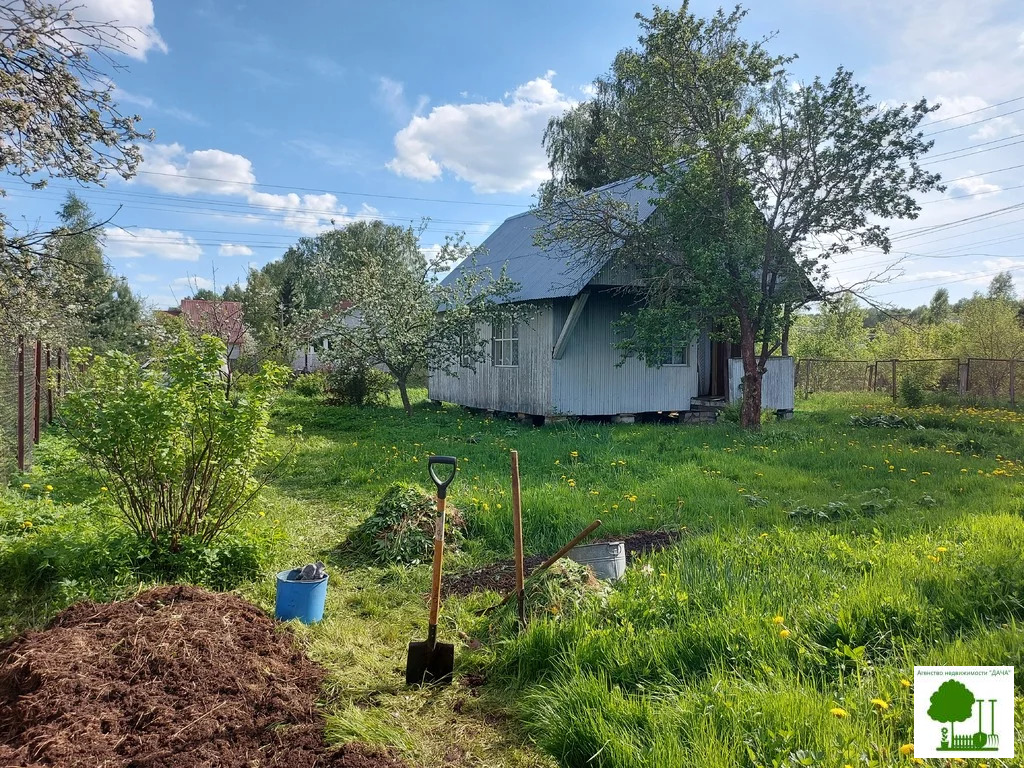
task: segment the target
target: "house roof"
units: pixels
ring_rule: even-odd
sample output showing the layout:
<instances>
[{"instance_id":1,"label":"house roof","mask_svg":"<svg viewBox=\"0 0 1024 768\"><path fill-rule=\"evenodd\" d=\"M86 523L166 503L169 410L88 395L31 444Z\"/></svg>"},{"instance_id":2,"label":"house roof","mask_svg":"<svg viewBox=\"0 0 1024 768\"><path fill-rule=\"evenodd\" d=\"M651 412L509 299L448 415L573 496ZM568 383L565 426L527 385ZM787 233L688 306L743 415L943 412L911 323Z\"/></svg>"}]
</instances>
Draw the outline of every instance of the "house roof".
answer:
<instances>
[{"instance_id":1,"label":"house roof","mask_svg":"<svg viewBox=\"0 0 1024 768\"><path fill-rule=\"evenodd\" d=\"M180 312L186 324L194 330L220 337L226 344L241 344L244 333L243 302L185 299L181 301Z\"/></svg>"},{"instance_id":2,"label":"house roof","mask_svg":"<svg viewBox=\"0 0 1024 768\"><path fill-rule=\"evenodd\" d=\"M585 265L572 263L573 252L569 245L541 248L534 244L534 237L544 224L534 212L525 212L508 218L486 239L477 252L475 265L464 262L455 268L444 280L445 285L456 279L465 269L489 268L496 277L505 266L507 276L520 286L519 292L509 297L509 301L525 301L574 296L579 293L607 261L611 254L602 261ZM650 199L656 195L650 188L651 178L638 176L591 190L588 194L600 194L617 198L636 207L639 221L645 221L655 209Z\"/></svg>"}]
</instances>

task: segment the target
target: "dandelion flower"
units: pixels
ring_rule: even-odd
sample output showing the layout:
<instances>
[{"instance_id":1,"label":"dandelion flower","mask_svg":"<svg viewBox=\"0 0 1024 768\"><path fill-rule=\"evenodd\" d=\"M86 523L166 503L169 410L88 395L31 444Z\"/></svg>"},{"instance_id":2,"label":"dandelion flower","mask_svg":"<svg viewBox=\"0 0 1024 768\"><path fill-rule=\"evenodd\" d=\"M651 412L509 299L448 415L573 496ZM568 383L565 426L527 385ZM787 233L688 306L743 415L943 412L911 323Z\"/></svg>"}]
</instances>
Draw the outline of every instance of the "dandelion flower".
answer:
<instances>
[{"instance_id":1,"label":"dandelion flower","mask_svg":"<svg viewBox=\"0 0 1024 768\"><path fill-rule=\"evenodd\" d=\"M101 492L108 492L108 488L105 486L101 486L100 489Z\"/></svg>"},{"instance_id":2,"label":"dandelion flower","mask_svg":"<svg viewBox=\"0 0 1024 768\"><path fill-rule=\"evenodd\" d=\"M32 487L31 484L27 483L23 483L25 484L22 484L22 488L26 490L30 489Z\"/></svg>"},{"instance_id":3,"label":"dandelion flower","mask_svg":"<svg viewBox=\"0 0 1024 768\"><path fill-rule=\"evenodd\" d=\"M880 698L874 698L870 700L872 705L875 706L878 710L883 711L887 710L890 706L888 702Z\"/></svg>"},{"instance_id":4,"label":"dandelion flower","mask_svg":"<svg viewBox=\"0 0 1024 768\"><path fill-rule=\"evenodd\" d=\"M914 750L914 743L909 743L902 745L899 749L900 754L904 756L908 756L913 754Z\"/></svg>"},{"instance_id":5,"label":"dandelion flower","mask_svg":"<svg viewBox=\"0 0 1024 768\"><path fill-rule=\"evenodd\" d=\"M936 551L940 553L944 553L948 551L947 547L942 546L938 546L940 547L937 547Z\"/></svg>"},{"instance_id":6,"label":"dandelion flower","mask_svg":"<svg viewBox=\"0 0 1024 768\"><path fill-rule=\"evenodd\" d=\"M570 456L574 458L578 457L578 451L574 451L576 450L570 452Z\"/></svg>"},{"instance_id":7,"label":"dandelion flower","mask_svg":"<svg viewBox=\"0 0 1024 768\"><path fill-rule=\"evenodd\" d=\"M834 707L830 709L830 714L838 718L846 718L850 715L846 710L840 707Z\"/></svg>"},{"instance_id":8,"label":"dandelion flower","mask_svg":"<svg viewBox=\"0 0 1024 768\"><path fill-rule=\"evenodd\" d=\"M934 563L938 563L940 562L940 558L936 556L932 555L928 555L928 559Z\"/></svg>"},{"instance_id":9,"label":"dandelion flower","mask_svg":"<svg viewBox=\"0 0 1024 768\"><path fill-rule=\"evenodd\" d=\"M26 520L22 523L23 528L32 528L33 524L31 520Z\"/></svg>"},{"instance_id":10,"label":"dandelion flower","mask_svg":"<svg viewBox=\"0 0 1024 768\"><path fill-rule=\"evenodd\" d=\"M48 484L48 485L45 486L45 490L49 492L53 491L54 489L54 487L53 486Z\"/></svg>"},{"instance_id":11,"label":"dandelion flower","mask_svg":"<svg viewBox=\"0 0 1024 768\"><path fill-rule=\"evenodd\" d=\"M779 625L784 623L784 617L780 615L776 615L772 620L774 624Z\"/></svg>"},{"instance_id":12,"label":"dandelion flower","mask_svg":"<svg viewBox=\"0 0 1024 768\"><path fill-rule=\"evenodd\" d=\"M905 679L901 679L900 684L903 688L910 688L912 683L908 680L904 678Z\"/></svg>"},{"instance_id":13,"label":"dandelion flower","mask_svg":"<svg viewBox=\"0 0 1024 768\"><path fill-rule=\"evenodd\" d=\"M790 637L792 633L789 629L783 629L779 632L779 636L784 639L786 639Z\"/></svg>"}]
</instances>

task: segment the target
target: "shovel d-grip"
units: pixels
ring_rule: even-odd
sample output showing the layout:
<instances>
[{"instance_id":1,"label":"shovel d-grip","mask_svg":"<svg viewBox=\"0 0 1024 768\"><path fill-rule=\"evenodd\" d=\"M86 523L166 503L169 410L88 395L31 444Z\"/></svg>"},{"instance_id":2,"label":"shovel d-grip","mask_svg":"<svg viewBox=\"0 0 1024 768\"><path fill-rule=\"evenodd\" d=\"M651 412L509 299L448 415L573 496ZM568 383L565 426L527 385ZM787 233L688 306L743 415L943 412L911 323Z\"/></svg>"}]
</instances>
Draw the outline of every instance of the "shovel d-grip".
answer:
<instances>
[{"instance_id":1,"label":"shovel d-grip","mask_svg":"<svg viewBox=\"0 0 1024 768\"><path fill-rule=\"evenodd\" d=\"M428 467L431 478L436 486L437 496L438 499L445 499L448 486L454 478L457 470L457 458L449 456L431 456L428 460ZM437 473L435 467L438 465L447 465L451 467L446 478L442 479Z\"/></svg>"}]
</instances>

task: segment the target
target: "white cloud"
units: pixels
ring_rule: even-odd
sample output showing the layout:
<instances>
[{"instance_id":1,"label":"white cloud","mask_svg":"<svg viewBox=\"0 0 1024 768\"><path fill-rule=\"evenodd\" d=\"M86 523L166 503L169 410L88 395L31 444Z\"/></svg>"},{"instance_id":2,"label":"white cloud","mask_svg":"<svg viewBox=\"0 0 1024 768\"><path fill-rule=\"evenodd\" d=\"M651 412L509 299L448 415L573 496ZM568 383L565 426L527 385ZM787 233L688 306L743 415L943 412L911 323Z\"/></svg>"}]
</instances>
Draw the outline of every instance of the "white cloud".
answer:
<instances>
[{"instance_id":1,"label":"white cloud","mask_svg":"<svg viewBox=\"0 0 1024 768\"><path fill-rule=\"evenodd\" d=\"M122 31L124 40L116 46L120 52L132 58L144 60L151 49L167 54L168 48L155 26L155 15L152 0L83 0L75 5L75 15L78 20L105 23L115 23Z\"/></svg>"},{"instance_id":2,"label":"white cloud","mask_svg":"<svg viewBox=\"0 0 1024 768\"><path fill-rule=\"evenodd\" d=\"M966 194L977 195L996 192L1002 188L999 185L985 181L982 176L977 176L972 178L967 178L954 181L949 184L949 189L959 194Z\"/></svg>"},{"instance_id":3,"label":"white cloud","mask_svg":"<svg viewBox=\"0 0 1024 768\"><path fill-rule=\"evenodd\" d=\"M151 283L155 282L159 280L159 276L153 274L143 273L136 275L132 278L134 282L141 283Z\"/></svg>"},{"instance_id":4,"label":"white cloud","mask_svg":"<svg viewBox=\"0 0 1024 768\"><path fill-rule=\"evenodd\" d=\"M199 150L188 152L179 143L169 144L154 144L143 147L144 162L139 174L145 183L163 192L185 195L201 193L229 195L244 195L256 181L251 162L244 156L215 149Z\"/></svg>"},{"instance_id":5,"label":"white cloud","mask_svg":"<svg viewBox=\"0 0 1024 768\"><path fill-rule=\"evenodd\" d=\"M194 276L187 276L174 279L171 284L176 287L185 287L193 290L204 289L211 290L215 288L215 283L211 280L206 278Z\"/></svg>"},{"instance_id":6,"label":"white cloud","mask_svg":"<svg viewBox=\"0 0 1024 768\"><path fill-rule=\"evenodd\" d=\"M397 122L404 122L414 115L419 115L429 102L429 98L422 94L417 97L415 106L410 106L405 93L404 84L400 82L385 76L377 77L377 87L376 100L392 117Z\"/></svg>"},{"instance_id":7,"label":"white cloud","mask_svg":"<svg viewBox=\"0 0 1024 768\"><path fill-rule=\"evenodd\" d=\"M148 113L153 113L169 116L185 122L197 125L206 125L205 121L187 110L175 107L164 107L159 105L150 97L134 94L117 87L113 95L114 100L120 104L130 104L141 107ZM148 115L141 115L145 119Z\"/></svg>"},{"instance_id":8,"label":"white cloud","mask_svg":"<svg viewBox=\"0 0 1024 768\"><path fill-rule=\"evenodd\" d=\"M226 257L239 256L243 256L247 257L252 256L254 252L249 246L237 244L226 243L219 245L218 255Z\"/></svg>"},{"instance_id":9,"label":"white cloud","mask_svg":"<svg viewBox=\"0 0 1024 768\"><path fill-rule=\"evenodd\" d=\"M437 180L447 171L472 184L474 191L483 193L518 192L533 189L549 176L540 140L549 119L574 105L574 101L557 90L552 83L553 70L544 75L519 86L499 101L443 105L433 108L427 116L416 116L394 137L395 156L386 166L397 174L425 181Z\"/></svg>"},{"instance_id":10,"label":"white cloud","mask_svg":"<svg viewBox=\"0 0 1024 768\"><path fill-rule=\"evenodd\" d=\"M202 254L202 249L195 239L178 231L147 228L140 228L129 230L109 227L104 229L105 254L112 258L142 258L149 257L166 260L197 261Z\"/></svg>"}]
</instances>

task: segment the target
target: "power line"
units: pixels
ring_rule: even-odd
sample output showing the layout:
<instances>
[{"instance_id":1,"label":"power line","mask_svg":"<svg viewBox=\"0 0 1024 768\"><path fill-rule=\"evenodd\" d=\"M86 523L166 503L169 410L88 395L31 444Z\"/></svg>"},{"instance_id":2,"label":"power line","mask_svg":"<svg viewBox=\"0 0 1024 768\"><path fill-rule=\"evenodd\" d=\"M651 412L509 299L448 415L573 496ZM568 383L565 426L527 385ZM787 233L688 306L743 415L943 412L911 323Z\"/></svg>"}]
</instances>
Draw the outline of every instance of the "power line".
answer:
<instances>
[{"instance_id":1,"label":"power line","mask_svg":"<svg viewBox=\"0 0 1024 768\"><path fill-rule=\"evenodd\" d=\"M1024 139L1021 139L1016 136L1011 136L965 147L956 150L928 155L931 159L918 163L922 166L954 161L962 158L992 151L998 150L1024 142ZM979 149L975 151L966 151L977 147L983 147L1001 142L1002 146L994 147L989 146L987 149ZM940 160L934 158L941 158L947 155L957 155L954 157L946 157ZM1004 141L1009 143L1002 144Z\"/></svg>"},{"instance_id":2,"label":"power line","mask_svg":"<svg viewBox=\"0 0 1024 768\"><path fill-rule=\"evenodd\" d=\"M969 127L1018 113L1024 112L1024 107L1011 111L969 122L964 124L922 134L925 137L932 136Z\"/></svg>"},{"instance_id":3,"label":"power line","mask_svg":"<svg viewBox=\"0 0 1024 768\"><path fill-rule=\"evenodd\" d=\"M928 125L932 125L945 122L954 119L983 111L1019 101L1024 100L1024 96L1021 96L983 107L953 115L929 122Z\"/></svg>"}]
</instances>

